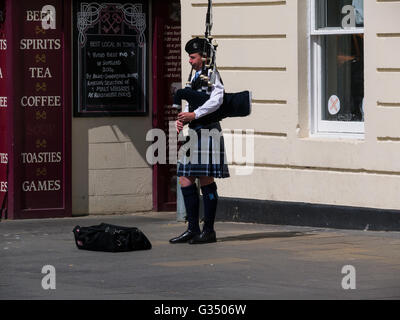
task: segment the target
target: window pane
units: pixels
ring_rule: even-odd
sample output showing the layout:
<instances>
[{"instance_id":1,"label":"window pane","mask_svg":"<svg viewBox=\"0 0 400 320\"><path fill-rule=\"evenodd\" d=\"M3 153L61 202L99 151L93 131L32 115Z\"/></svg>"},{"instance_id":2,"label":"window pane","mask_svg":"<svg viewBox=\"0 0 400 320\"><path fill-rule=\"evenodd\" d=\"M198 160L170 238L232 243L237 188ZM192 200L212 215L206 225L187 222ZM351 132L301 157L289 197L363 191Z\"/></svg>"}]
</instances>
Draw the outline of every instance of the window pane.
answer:
<instances>
[{"instance_id":1,"label":"window pane","mask_svg":"<svg viewBox=\"0 0 400 320\"><path fill-rule=\"evenodd\" d=\"M336 121L363 121L364 76L364 37L361 33L351 35L331 35L322 37L322 97L322 107L321 120Z\"/></svg>"},{"instance_id":2,"label":"window pane","mask_svg":"<svg viewBox=\"0 0 400 320\"><path fill-rule=\"evenodd\" d=\"M342 9L346 6L354 6L354 20L355 24L354 27L364 27L364 17L363 0L316 0L316 18L317 29L326 28L342 28L342 22L344 18L349 17L349 10L342 14ZM346 18L345 20L347 23L348 21Z\"/></svg>"}]
</instances>

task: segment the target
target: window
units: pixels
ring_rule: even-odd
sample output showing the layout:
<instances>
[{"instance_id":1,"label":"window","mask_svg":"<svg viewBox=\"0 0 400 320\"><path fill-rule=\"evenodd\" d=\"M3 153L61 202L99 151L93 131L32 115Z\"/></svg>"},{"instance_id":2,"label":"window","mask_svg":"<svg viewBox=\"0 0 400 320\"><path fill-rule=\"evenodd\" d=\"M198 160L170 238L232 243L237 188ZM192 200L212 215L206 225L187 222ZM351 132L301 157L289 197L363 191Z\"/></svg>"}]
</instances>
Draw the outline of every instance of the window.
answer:
<instances>
[{"instance_id":1,"label":"window","mask_svg":"<svg viewBox=\"0 0 400 320\"><path fill-rule=\"evenodd\" d=\"M311 18L310 42L311 60L311 90L312 112L312 130L314 134L327 133L344 135L349 134L364 134L364 13L363 0L311 0Z\"/></svg>"}]
</instances>

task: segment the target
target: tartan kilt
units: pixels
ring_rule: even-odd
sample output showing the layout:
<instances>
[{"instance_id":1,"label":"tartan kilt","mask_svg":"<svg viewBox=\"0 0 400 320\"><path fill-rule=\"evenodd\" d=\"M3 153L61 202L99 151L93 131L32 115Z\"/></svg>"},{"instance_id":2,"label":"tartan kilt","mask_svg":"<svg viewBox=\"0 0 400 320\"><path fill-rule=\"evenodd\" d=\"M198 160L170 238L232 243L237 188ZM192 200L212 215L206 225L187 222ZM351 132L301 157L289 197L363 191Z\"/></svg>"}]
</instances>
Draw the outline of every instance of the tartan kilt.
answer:
<instances>
[{"instance_id":1,"label":"tartan kilt","mask_svg":"<svg viewBox=\"0 0 400 320\"><path fill-rule=\"evenodd\" d=\"M198 125L190 129L194 130L192 138L197 137L196 139L191 139L190 135L186 137L186 142L179 151L179 158L177 166L177 176L194 177L200 177L204 176L218 178L226 178L230 177L225 150L224 140L221 127L219 122L218 122L206 125ZM200 129L205 129L210 130L211 134L203 132Z\"/></svg>"}]
</instances>

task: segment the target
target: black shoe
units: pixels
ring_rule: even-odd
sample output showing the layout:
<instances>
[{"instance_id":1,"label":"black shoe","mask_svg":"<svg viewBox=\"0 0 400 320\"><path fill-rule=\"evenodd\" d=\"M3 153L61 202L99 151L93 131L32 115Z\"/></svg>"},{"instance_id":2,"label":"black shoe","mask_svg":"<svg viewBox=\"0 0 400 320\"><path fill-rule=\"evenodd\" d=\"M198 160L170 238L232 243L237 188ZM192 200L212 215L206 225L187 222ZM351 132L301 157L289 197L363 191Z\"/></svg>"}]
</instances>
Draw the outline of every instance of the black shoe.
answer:
<instances>
[{"instance_id":1,"label":"black shoe","mask_svg":"<svg viewBox=\"0 0 400 320\"><path fill-rule=\"evenodd\" d=\"M181 235L177 237L170 239L169 242L173 244L178 243L185 243L187 242L196 236L200 235L199 234L199 232L195 232L188 230Z\"/></svg>"},{"instance_id":2,"label":"black shoe","mask_svg":"<svg viewBox=\"0 0 400 320\"><path fill-rule=\"evenodd\" d=\"M214 231L203 231L202 233L192 238L189 242L191 244L198 244L213 243L217 241L216 238L216 232Z\"/></svg>"}]
</instances>

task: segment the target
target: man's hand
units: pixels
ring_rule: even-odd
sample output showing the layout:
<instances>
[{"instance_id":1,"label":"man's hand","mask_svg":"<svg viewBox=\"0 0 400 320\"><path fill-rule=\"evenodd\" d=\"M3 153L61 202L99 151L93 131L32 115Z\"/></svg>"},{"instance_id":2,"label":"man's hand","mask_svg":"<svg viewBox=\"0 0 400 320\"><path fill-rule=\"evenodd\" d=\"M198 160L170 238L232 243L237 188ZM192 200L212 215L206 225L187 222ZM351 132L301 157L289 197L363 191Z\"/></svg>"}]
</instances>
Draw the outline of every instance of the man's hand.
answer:
<instances>
[{"instance_id":1,"label":"man's hand","mask_svg":"<svg viewBox=\"0 0 400 320\"><path fill-rule=\"evenodd\" d=\"M178 121L183 122L181 123L185 124L191 121L195 120L195 113L193 112L183 112L178 114Z\"/></svg>"},{"instance_id":2,"label":"man's hand","mask_svg":"<svg viewBox=\"0 0 400 320\"><path fill-rule=\"evenodd\" d=\"M183 130L183 127L184 125L181 121L177 120L176 123L176 127L178 134Z\"/></svg>"}]
</instances>

